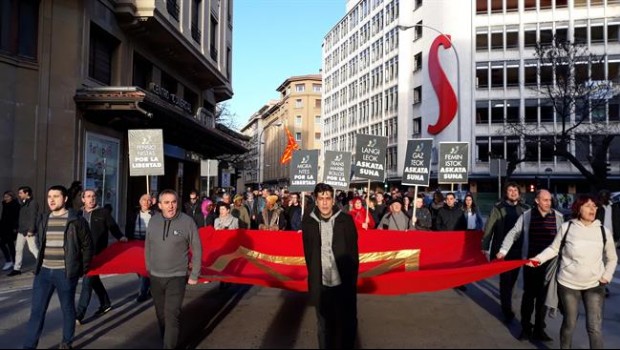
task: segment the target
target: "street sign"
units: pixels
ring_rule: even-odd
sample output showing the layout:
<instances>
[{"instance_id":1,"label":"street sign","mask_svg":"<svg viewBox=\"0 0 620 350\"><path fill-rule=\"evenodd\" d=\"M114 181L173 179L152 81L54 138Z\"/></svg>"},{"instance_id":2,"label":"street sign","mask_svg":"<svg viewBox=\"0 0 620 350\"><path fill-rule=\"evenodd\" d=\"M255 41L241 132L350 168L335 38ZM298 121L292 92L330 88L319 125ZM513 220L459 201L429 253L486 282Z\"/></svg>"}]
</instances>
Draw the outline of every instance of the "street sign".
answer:
<instances>
[{"instance_id":1,"label":"street sign","mask_svg":"<svg viewBox=\"0 0 620 350\"><path fill-rule=\"evenodd\" d=\"M439 149L438 172L438 184L468 183L468 166L469 142L439 142Z\"/></svg>"},{"instance_id":2,"label":"street sign","mask_svg":"<svg viewBox=\"0 0 620 350\"><path fill-rule=\"evenodd\" d=\"M351 165L351 153L347 152L325 151L324 160L324 165L323 182L330 185L335 189L348 190L349 188Z\"/></svg>"},{"instance_id":3,"label":"street sign","mask_svg":"<svg viewBox=\"0 0 620 350\"><path fill-rule=\"evenodd\" d=\"M507 168L507 164L506 160L502 159L491 159L489 164L490 176L500 176L504 177L506 176Z\"/></svg>"},{"instance_id":4,"label":"street sign","mask_svg":"<svg viewBox=\"0 0 620 350\"><path fill-rule=\"evenodd\" d=\"M163 133L162 129L144 129L140 130L128 130L128 138L129 160L130 176L141 176L152 175L156 176L165 174L164 165Z\"/></svg>"},{"instance_id":5,"label":"street sign","mask_svg":"<svg viewBox=\"0 0 620 350\"><path fill-rule=\"evenodd\" d=\"M388 142L387 137L371 135L357 134L356 137L356 158L354 171L354 175L361 178L377 181L385 182L385 164Z\"/></svg>"},{"instance_id":6,"label":"street sign","mask_svg":"<svg viewBox=\"0 0 620 350\"><path fill-rule=\"evenodd\" d=\"M319 150L299 150L294 152L290 166L290 181L289 192L303 192L305 191L312 192L317 184L318 178L318 162Z\"/></svg>"},{"instance_id":7,"label":"street sign","mask_svg":"<svg viewBox=\"0 0 620 350\"><path fill-rule=\"evenodd\" d=\"M403 173L402 180L402 185L419 186L429 186L430 178L430 166L432 150L432 139L417 139L408 141Z\"/></svg>"}]
</instances>

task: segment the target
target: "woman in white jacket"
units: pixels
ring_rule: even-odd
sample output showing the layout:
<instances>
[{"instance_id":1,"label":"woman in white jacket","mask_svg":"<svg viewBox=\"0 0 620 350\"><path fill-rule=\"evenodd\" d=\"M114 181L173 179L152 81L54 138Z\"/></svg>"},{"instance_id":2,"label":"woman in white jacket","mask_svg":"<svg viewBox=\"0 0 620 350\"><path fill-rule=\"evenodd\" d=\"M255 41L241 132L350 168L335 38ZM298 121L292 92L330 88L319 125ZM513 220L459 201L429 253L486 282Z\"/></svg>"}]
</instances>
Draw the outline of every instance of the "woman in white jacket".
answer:
<instances>
[{"instance_id":1,"label":"woman in white jacket","mask_svg":"<svg viewBox=\"0 0 620 350\"><path fill-rule=\"evenodd\" d=\"M538 255L531 259L530 266L537 266L561 254L557 276L559 299L565 311L560 333L560 348L571 348L573 335L577 320L580 300L583 300L586 313L586 327L588 334L591 348L603 348L602 324L605 293L605 286L610 283L617 264L617 256L612 233L602 225L600 221L596 219L597 201L593 196L582 195L573 203L572 210L573 219L563 225L561 232L565 232L565 242L563 243L564 234L557 234L552 244Z\"/></svg>"}]
</instances>

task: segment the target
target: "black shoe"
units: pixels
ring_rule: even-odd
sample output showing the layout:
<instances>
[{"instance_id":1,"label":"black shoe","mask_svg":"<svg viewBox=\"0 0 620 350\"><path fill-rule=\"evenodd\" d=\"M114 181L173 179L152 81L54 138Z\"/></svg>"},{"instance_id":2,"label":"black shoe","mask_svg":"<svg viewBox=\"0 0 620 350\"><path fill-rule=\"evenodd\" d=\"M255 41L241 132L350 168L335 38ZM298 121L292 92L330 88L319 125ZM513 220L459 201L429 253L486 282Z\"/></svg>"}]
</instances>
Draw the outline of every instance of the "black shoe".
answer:
<instances>
[{"instance_id":1,"label":"black shoe","mask_svg":"<svg viewBox=\"0 0 620 350\"><path fill-rule=\"evenodd\" d=\"M531 329L525 328L523 328L518 338L521 341L528 341L532 339L532 333Z\"/></svg>"},{"instance_id":2,"label":"black shoe","mask_svg":"<svg viewBox=\"0 0 620 350\"><path fill-rule=\"evenodd\" d=\"M514 320L515 316L514 312L510 311L511 312L505 312L504 315L504 323L508 324L512 322Z\"/></svg>"},{"instance_id":3,"label":"black shoe","mask_svg":"<svg viewBox=\"0 0 620 350\"><path fill-rule=\"evenodd\" d=\"M467 289L466 285L462 285L455 288L458 290L461 291L466 291Z\"/></svg>"},{"instance_id":4,"label":"black shoe","mask_svg":"<svg viewBox=\"0 0 620 350\"><path fill-rule=\"evenodd\" d=\"M21 271L19 270L13 270L6 276L14 276L21 275Z\"/></svg>"},{"instance_id":5,"label":"black shoe","mask_svg":"<svg viewBox=\"0 0 620 350\"><path fill-rule=\"evenodd\" d=\"M534 332L532 338L534 340L545 342L553 341L553 337L552 339L544 330L537 330L535 331Z\"/></svg>"},{"instance_id":6,"label":"black shoe","mask_svg":"<svg viewBox=\"0 0 620 350\"><path fill-rule=\"evenodd\" d=\"M148 293L146 294L139 294L136 299L137 302L140 303L145 301L148 300L149 296Z\"/></svg>"},{"instance_id":7,"label":"black shoe","mask_svg":"<svg viewBox=\"0 0 620 350\"><path fill-rule=\"evenodd\" d=\"M95 312L94 316L100 316L108 312L112 309L112 306L110 305L104 305L106 306L102 306Z\"/></svg>"}]
</instances>

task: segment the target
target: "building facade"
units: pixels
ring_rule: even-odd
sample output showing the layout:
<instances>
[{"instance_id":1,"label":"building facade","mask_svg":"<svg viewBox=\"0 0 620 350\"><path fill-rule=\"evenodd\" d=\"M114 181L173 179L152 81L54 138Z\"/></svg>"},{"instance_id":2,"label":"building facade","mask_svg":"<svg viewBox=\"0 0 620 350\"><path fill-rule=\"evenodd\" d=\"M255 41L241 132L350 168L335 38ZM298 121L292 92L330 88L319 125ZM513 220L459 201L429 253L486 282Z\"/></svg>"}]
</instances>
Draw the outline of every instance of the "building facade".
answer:
<instances>
[{"instance_id":1,"label":"building facade","mask_svg":"<svg viewBox=\"0 0 620 350\"><path fill-rule=\"evenodd\" d=\"M246 158L245 174L246 182L255 187L259 184L270 186L286 187L289 182L290 169L288 164L281 164L280 160L288 142L286 131L288 129L301 150L322 149L322 123L321 112L322 80L320 74L310 75L294 76L287 79L276 89L280 94L280 100L271 101L251 116L248 123L241 130L252 137L256 145L256 154L252 153Z\"/></svg>"},{"instance_id":2,"label":"building facade","mask_svg":"<svg viewBox=\"0 0 620 350\"><path fill-rule=\"evenodd\" d=\"M95 188L99 193L100 205L110 204L118 220L123 223L127 211L134 208L140 195L146 191L146 177L129 177L127 129L163 129L165 175L150 177L150 188L154 193L165 188L176 189L182 196L200 185L200 159L247 151L232 136L216 127L214 114L217 103L231 98L232 0L108 0L86 1L10 0L0 3L0 77L0 108L3 112L0 131L0 187L14 190L21 185L32 185L36 198L42 200L46 188L54 184L68 184L79 179L85 188Z\"/></svg>"},{"instance_id":3,"label":"building facade","mask_svg":"<svg viewBox=\"0 0 620 350\"><path fill-rule=\"evenodd\" d=\"M352 150L356 133L383 135L389 140L386 164L388 181L400 182L407 141L413 138L432 138L436 149L439 142L469 142L469 186L472 191L497 191L497 178L490 175L490 164L493 158L508 158L514 153L526 158L518 165L513 175L525 188L538 183L553 171L553 189L562 192L583 191L588 184L576 167L567 161L553 156L544 138L550 137L562 124L541 94L533 92L533 87L540 87L549 76L548 71L534 56L536 42L547 43L555 35L586 46L590 52L604 57L604 63L590 68L591 79L620 83L620 0L498 0L457 1L349 0L346 15L326 35L323 42L324 116L324 147L329 150ZM619 134L618 96L608 99L601 115L606 132ZM606 157L611 164L611 179L619 178L620 138L616 136ZM591 135L582 135L591 142L573 140L569 147L585 164L595 138ZM536 129L535 139L512 135L506 125L514 122ZM436 159L430 177L436 179Z\"/></svg>"}]
</instances>

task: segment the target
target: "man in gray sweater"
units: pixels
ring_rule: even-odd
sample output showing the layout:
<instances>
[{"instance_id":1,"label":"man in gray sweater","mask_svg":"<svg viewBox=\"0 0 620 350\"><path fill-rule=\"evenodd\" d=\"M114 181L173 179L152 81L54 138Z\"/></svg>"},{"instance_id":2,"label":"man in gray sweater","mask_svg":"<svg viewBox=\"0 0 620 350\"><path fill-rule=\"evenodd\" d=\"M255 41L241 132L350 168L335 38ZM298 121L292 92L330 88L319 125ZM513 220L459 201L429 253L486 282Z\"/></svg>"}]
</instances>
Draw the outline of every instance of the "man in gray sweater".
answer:
<instances>
[{"instance_id":1,"label":"man in gray sweater","mask_svg":"<svg viewBox=\"0 0 620 350\"><path fill-rule=\"evenodd\" d=\"M151 279L151 291L161 334L163 338L164 348L172 349L177 347L180 327L180 315L186 284L196 285L200 273L202 249L196 224L191 217L179 211L177 193L172 190L165 190L160 193L158 206L161 212L156 214L150 219L146 234L145 249L146 267ZM190 249L192 254L191 271L188 278L188 264Z\"/></svg>"}]
</instances>

